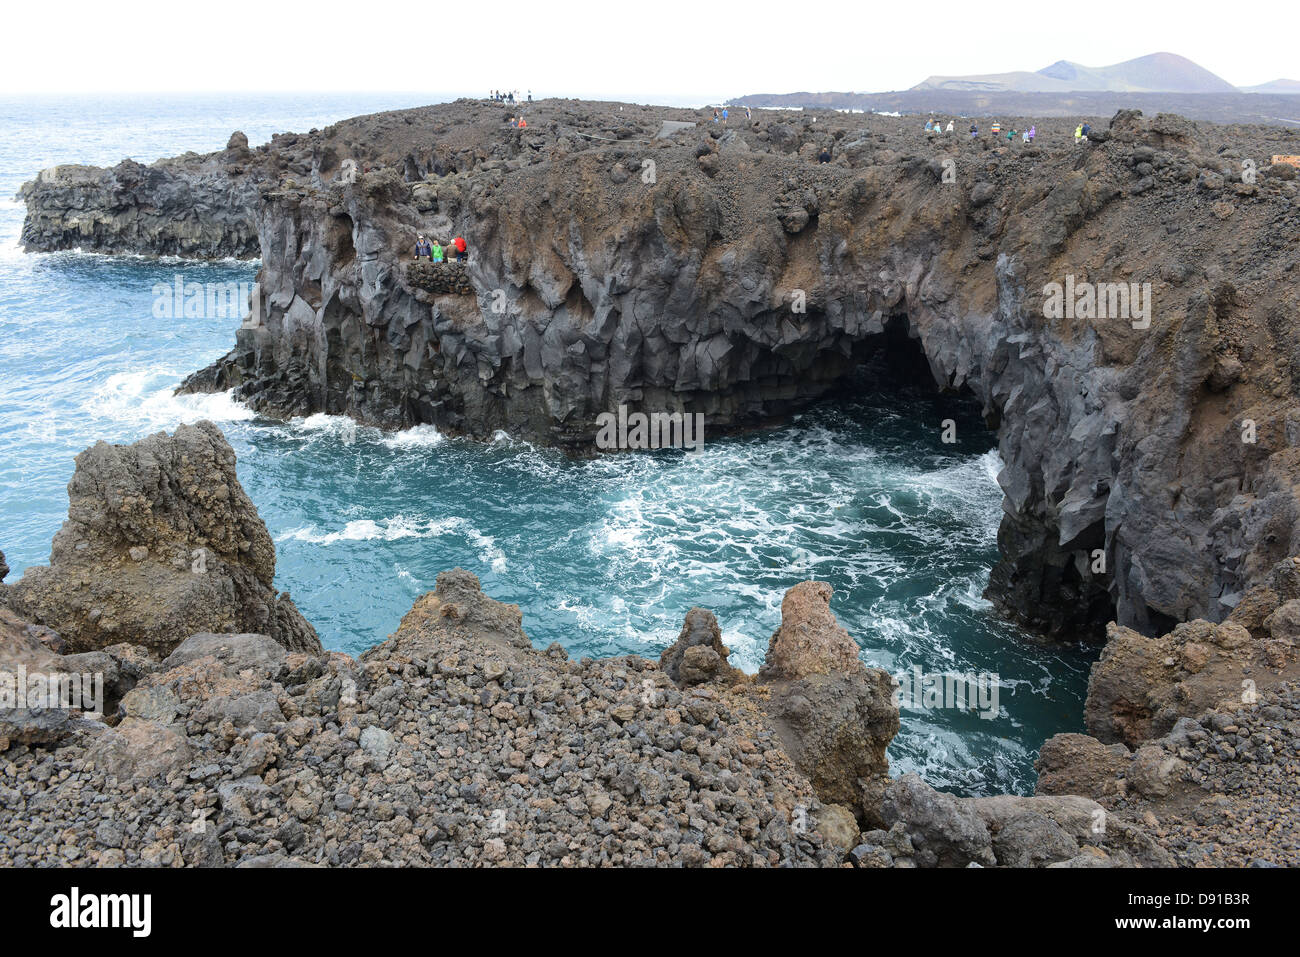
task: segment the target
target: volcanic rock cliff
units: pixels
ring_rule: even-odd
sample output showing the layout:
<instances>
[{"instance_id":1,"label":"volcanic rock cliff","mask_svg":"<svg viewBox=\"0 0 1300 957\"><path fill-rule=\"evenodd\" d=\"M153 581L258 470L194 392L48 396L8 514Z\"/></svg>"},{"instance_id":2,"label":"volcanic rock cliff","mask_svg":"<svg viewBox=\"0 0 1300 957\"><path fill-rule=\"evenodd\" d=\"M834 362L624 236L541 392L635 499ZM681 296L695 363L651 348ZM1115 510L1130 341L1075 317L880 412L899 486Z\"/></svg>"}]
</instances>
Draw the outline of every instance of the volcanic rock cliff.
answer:
<instances>
[{"instance_id":1,"label":"volcanic rock cliff","mask_svg":"<svg viewBox=\"0 0 1300 957\"><path fill-rule=\"evenodd\" d=\"M27 250L79 249L111 253L140 253L208 258L251 258L258 254L258 239L252 211L256 201L256 181L262 170L249 164L255 157L242 133L233 134L225 151L203 157L191 153L147 166L128 159L110 169L65 164L43 171L36 181L25 184L18 195L28 206L20 240Z\"/></svg>"},{"instance_id":2,"label":"volcanic rock cliff","mask_svg":"<svg viewBox=\"0 0 1300 957\"><path fill-rule=\"evenodd\" d=\"M186 383L193 390L229 388L265 414L342 413L390 428L424 422L476 436L506 432L590 453L597 415L623 403L640 410L705 412L714 431L779 417L838 386L872 353L920 347L939 386L969 392L998 430L1006 513L990 593L1005 612L1044 632L1097 632L1108 619L1151 634L1193 617L1222 620L1270 567L1299 549L1295 487L1300 421L1294 386L1295 240L1300 231L1293 167L1268 164L1272 154L1300 152L1294 130L1197 124L1175 116L1122 113L1080 147L1062 122L1040 121L1034 145L957 134L925 136L914 119L820 113L715 123L691 111L557 101L533 105L526 130L508 125L506 107L466 102L360 118L260 148L239 175L259 182L252 208L263 258L253 311L231 354ZM418 278L407 263L416 233L469 240L468 294ZM58 232L60 193L39 181L23 190L33 216L30 245ZM1108 307L1052 310L1046 301L1050 284L1098 293ZM1115 283L1150 307L1147 315L1122 312ZM218 169L224 153L197 161L197 168Z\"/></svg>"}]
</instances>

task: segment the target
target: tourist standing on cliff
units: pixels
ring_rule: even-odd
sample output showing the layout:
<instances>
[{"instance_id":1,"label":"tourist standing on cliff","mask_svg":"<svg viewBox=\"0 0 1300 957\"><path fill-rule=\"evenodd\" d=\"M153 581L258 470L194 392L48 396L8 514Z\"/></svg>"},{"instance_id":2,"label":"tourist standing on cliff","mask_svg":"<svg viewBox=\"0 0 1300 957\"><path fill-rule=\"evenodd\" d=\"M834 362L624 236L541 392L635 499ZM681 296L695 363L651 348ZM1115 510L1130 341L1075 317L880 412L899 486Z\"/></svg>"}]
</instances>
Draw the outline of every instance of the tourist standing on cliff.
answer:
<instances>
[{"instance_id":1,"label":"tourist standing on cliff","mask_svg":"<svg viewBox=\"0 0 1300 957\"><path fill-rule=\"evenodd\" d=\"M423 235L418 235L414 250L414 257L417 262L423 256L431 260L431 248L428 242Z\"/></svg>"},{"instance_id":2,"label":"tourist standing on cliff","mask_svg":"<svg viewBox=\"0 0 1300 957\"><path fill-rule=\"evenodd\" d=\"M467 260L467 244L463 237L457 236L452 242L452 246L456 252L456 260L460 262Z\"/></svg>"},{"instance_id":3,"label":"tourist standing on cliff","mask_svg":"<svg viewBox=\"0 0 1300 957\"><path fill-rule=\"evenodd\" d=\"M1074 138L1076 145L1081 143L1083 136L1083 129L1082 124L1078 124L1074 133Z\"/></svg>"},{"instance_id":4,"label":"tourist standing on cliff","mask_svg":"<svg viewBox=\"0 0 1300 957\"><path fill-rule=\"evenodd\" d=\"M818 156L818 162L824 164L830 162L832 158L830 146L828 145L822 148Z\"/></svg>"},{"instance_id":5,"label":"tourist standing on cliff","mask_svg":"<svg viewBox=\"0 0 1300 957\"><path fill-rule=\"evenodd\" d=\"M945 133L954 133L954 120L949 120L945 129Z\"/></svg>"},{"instance_id":6,"label":"tourist standing on cliff","mask_svg":"<svg viewBox=\"0 0 1300 957\"><path fill-rule=\"evenodd\" d=\"M1036 125L1031 125L1027 133L1028 142L1032 144L1033 141L1036 135Z\"/></svg>"},{"instance_id":7,"label":"tourist standing on cliff","mask_svg":"<svg viewBox=\"0 0 1300 957\"><path fill-rule=\"evenodd\" d=\"M970 136L973 138L978 136L978 127L976 123L972 123L970 127Z\"/></svg>"},{"instance_id":8,"label":"tourist standing on cliff","mask_svg":"<svg viewBox=\"0 0 1300 957\"><path fill-rule=\"evenodd\" d=\"M443 248L437 239L432 241L431 252L431 258L433 262L440 263L444 261L444 255Z\"/></svg>"}]
</instances>

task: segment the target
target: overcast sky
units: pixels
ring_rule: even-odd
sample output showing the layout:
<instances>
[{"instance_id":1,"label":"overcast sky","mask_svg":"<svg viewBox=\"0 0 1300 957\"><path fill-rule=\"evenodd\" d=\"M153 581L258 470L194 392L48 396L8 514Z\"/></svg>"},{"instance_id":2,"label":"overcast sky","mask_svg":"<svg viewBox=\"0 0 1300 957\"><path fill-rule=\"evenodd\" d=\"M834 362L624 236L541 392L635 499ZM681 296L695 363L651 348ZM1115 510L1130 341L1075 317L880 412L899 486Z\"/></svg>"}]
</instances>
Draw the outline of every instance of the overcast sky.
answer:
<instances>
[{"instance_id":1,"label":"overcast sky","mask_svg":"<svg viewBox=\"0 0 1300 957\"><path fill-rule=\"evenodd\" d=\"M1291 5L1225 4L1194 0L1145 8L1133 0L1091 0L1066 7L1047 0L972 3L943 0L852 4L805 0L711 3L707 0L529 0L315 3L284 6L273 0L222 0L206 3L59 0L55 3L14 2L4 12L7 39L0 63L0 94L44 92L353 90L483 94L490 88L531 89L535 96L574 96L705 103L748 93L830 90L874 91L906 89L930 75L1037 70L1061 58L1097 67L1158 51L1180 53L1236 85L1252 85L1299 72L1294 19L1288 27L1279 17Z\"/></svg>"}]
</instances>

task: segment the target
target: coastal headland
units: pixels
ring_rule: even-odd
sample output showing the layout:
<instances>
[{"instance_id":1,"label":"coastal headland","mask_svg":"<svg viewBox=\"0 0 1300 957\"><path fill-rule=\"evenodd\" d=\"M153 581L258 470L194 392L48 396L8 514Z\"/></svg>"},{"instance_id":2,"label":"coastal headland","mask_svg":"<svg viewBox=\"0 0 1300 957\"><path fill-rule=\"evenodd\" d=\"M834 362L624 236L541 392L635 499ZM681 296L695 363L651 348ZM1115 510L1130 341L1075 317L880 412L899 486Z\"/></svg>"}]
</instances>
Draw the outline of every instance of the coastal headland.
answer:
<instances>
[{"instance_id":1,"label":"coastal headland","mask_svg":"<svg viewBox=\"0 0 1300 957\"><path fill-rule=\"evenodd\" d=\"M187 380L185 390L227 391L271 418L326 412L391 429L423 424L481 439L498 431L592 455L600 417L620 409L702 415L710 432L762 427L844 387L873 358L917 365L942 389L967 395L997 432L1005 513L988 594L1002 613L1049 637L1090 637L1099 643L1085 715L1089 735L1056 735L1041 748L1038 795L958 798L889 772L884 752L900 721L887 674L861 662L824 582L792 587L759 675L732 670L711 612L694 609L663 659L569 660L561 648L532 649L517 609L493 601L465 571L447 571L390 637L357 660L324 651L289 596L274 592L274 546L234 475L232 450L210 423L81 453L49 564L0 589L5 670L98 672L106 676L103 713L20 707L0 712L6 776L0 858L7 863L624 863L1088 866L1295 863L1300 591L1297 497L1297 168L1272 157L1300 153L1296 131L1118 112L1075 140L1076 119L956 120L953 132L925 132L922 117L731 109L725 125L706 111L547 99L526 108L470 101L356 118L252 148L240 133L220 152L103 169L57 166L25 185L27 249L261 259L251 312L227 356ZM467 263L413 263L416 235L467 240Z\"/></svg>"}]
</instances>

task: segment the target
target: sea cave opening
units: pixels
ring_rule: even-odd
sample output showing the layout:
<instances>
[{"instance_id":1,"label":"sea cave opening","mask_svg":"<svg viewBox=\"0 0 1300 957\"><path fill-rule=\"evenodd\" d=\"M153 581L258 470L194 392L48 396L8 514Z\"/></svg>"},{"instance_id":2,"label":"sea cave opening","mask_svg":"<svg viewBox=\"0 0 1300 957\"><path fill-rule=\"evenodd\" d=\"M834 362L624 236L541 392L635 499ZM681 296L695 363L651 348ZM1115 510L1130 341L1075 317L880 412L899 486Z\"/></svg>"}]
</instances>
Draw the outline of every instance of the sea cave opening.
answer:
<instances>
[{"instance_id":1,"label":"sea cave opening","mask_svg":"<svg viewBox=\"0 0 1300 957\"><path fill-rule=\"evenodd\" d=\"M863 661L891 673L899 687L902 727L889 752L897 772L917 771L933 786L960 794L1033 793L1037 748L1054 733L1082 730L1088 671L1099 647L1092 641L1114 613L1109 594L1097 587L1073 556L1046 550L1007 562L1008 549L1020 546L1018 522L1004 509L998 436L1002 422L997 409L987 409L970 387L941 382L905 312L886 317L879 331L808 356L806 381L823 384L821 394L781 416L796 442L822 447L821 479L845 490L835 506L833 526L842 540L838 561L808 563L836 589L832 610L863 650ZM1101 545L1099 528L1069 546L1083 556ZM1016 607L1017 597L1030 592L1043 602L1031 615ZM1041 609L1054 600L1065 605L1054 622ZM970 693L952 696L954 679ZM802 545L816 551L816 536L808 536Z\"/></svg>"}]
</instances>

